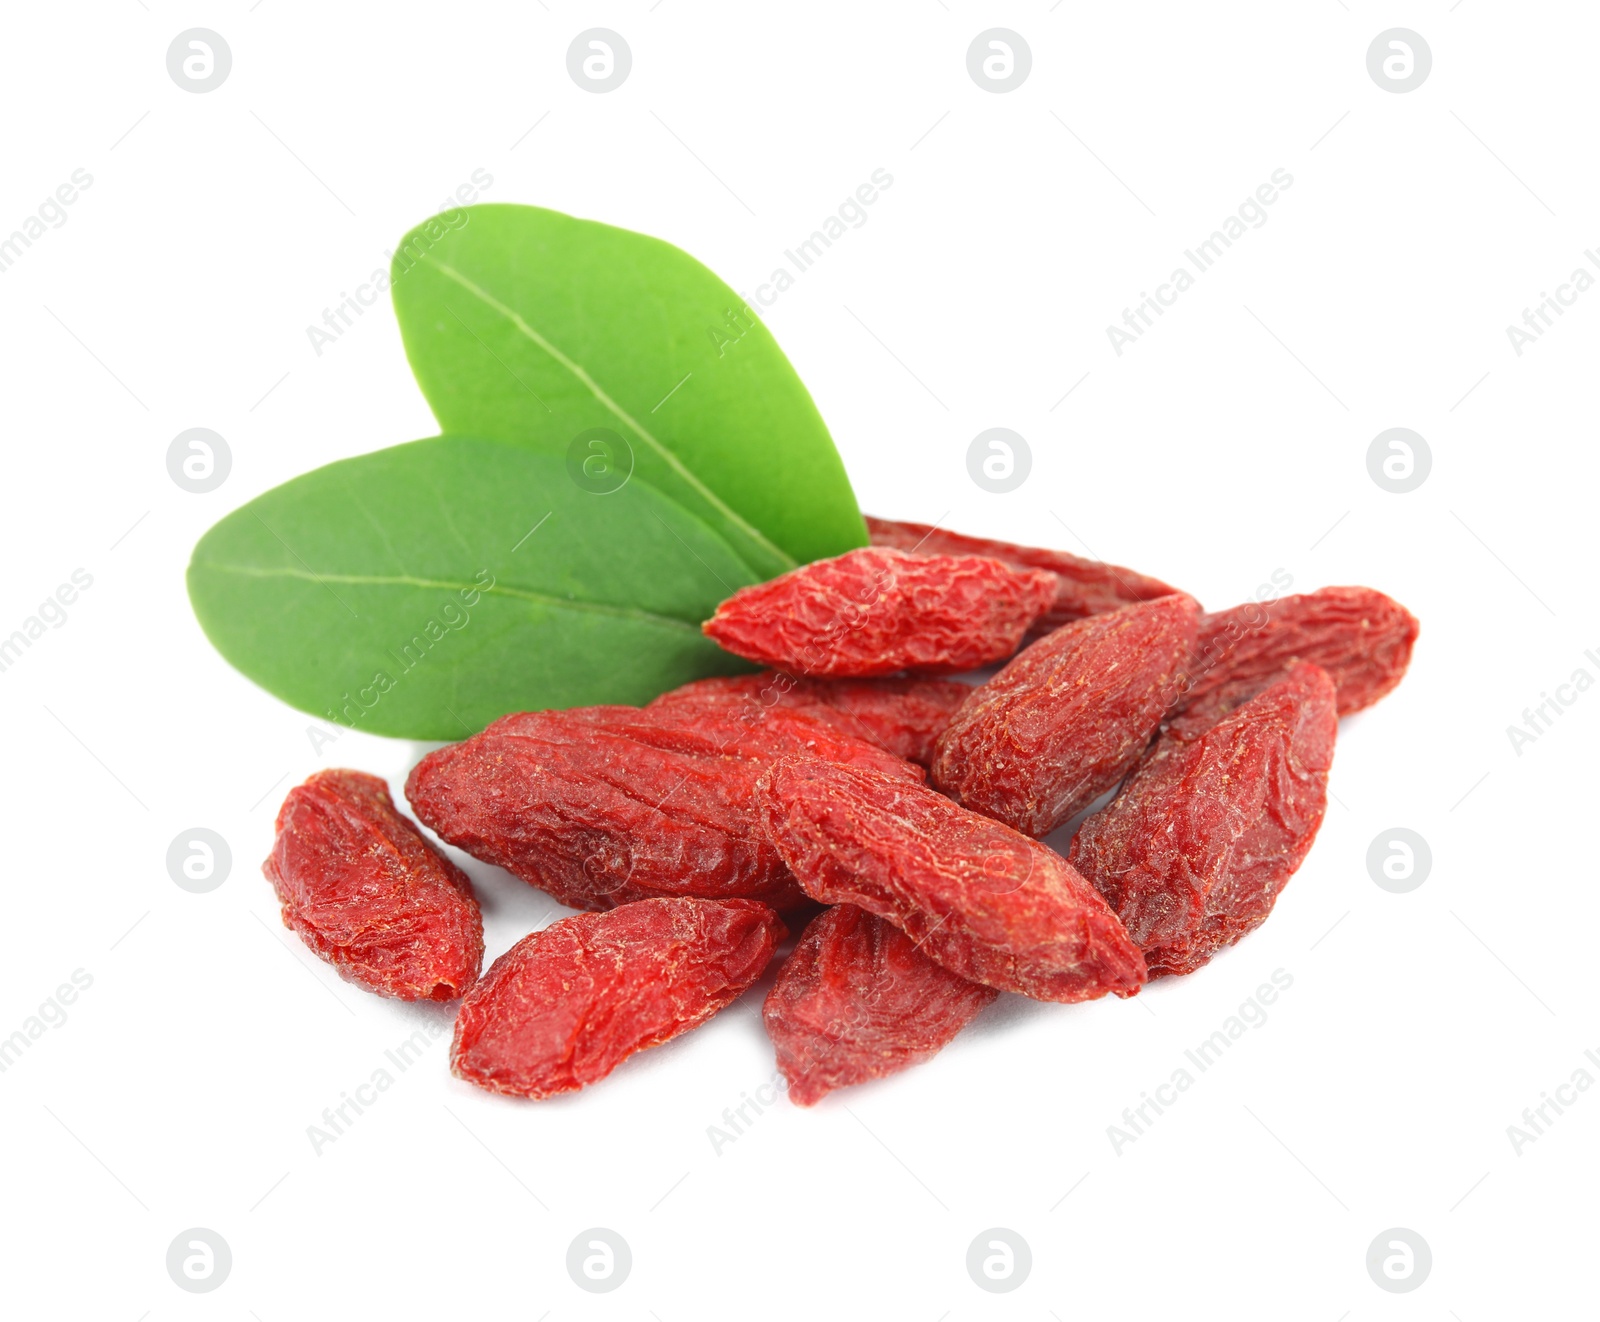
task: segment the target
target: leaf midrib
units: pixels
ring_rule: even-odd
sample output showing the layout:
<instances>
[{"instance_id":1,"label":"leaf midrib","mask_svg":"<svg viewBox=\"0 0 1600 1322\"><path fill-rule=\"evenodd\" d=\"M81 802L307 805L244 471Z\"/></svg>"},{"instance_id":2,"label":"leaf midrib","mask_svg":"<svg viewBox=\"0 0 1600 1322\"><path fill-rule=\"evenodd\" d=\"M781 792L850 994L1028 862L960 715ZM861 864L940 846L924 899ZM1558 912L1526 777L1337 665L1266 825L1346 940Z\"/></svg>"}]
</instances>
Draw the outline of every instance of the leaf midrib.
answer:
<instances>
[{"instance_id":1,"label":"leaf midrib","mask_svg":"<svg viewBox=\"0 0 1600 1322\"><path fill-rule=\"evenodd\" d=\"M699 621L688 621L635 607L625 607L556 596L498 582L486 588L475 580L466 582L420 578L409 575L364 575L334 572L318 573L288 566L266 567L225 564L213 562L196 562L196 568L257 578L290 578L320 584L334 583L349 585L385 587L411 587L435 590L476 591L482 594L531 601L554 609L606 615L689 632L699 636L701 632Z\"/></svg>"},{"instance_id":2,"label":"leaf midrib","mask_svg":"<svg viewBox=\"0 0 1600 1322\"><path fill-rule=\"evenodd\" d=\"M524 319L519 312L500 301L469 278L428 251L421 258L502 317L570 374L605 408L654 451L674 472L743 533L775 557L787 568L796 568L798 561L774 543L717 495L681 459L611 397L588 372Z\"/></svg>"}]
</instances>

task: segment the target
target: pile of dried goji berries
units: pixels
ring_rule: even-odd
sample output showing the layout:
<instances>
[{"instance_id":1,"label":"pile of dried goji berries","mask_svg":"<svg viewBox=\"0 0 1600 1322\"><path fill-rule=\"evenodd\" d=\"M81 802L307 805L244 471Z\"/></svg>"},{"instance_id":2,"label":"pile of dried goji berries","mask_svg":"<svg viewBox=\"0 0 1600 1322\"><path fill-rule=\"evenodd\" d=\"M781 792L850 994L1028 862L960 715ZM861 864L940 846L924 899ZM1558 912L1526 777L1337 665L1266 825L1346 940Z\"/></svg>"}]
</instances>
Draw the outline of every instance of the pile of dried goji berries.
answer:
<instances>
[{"instance_id":1,"label":"pile of dried goji berries","mask_svg":"<svg viewBox=\"0 0 1600 1322\"><path fill-rule=\"evenodd\" d=\"M736 592L703 627L722 646L771 670L687 684L642 707L609 706L507 715L465 742L431 753L410 773L405 792L416 815L443 840L583 911L523 938L481 976L482 918L467 877L395 809L383 781L354 771L323 771L289 793L266 867L290 927L352 983L398 999L461 1000L451 1055L454 1073L487 1089L538 1099L599 1081L631 1054L698 1026L756 982L796 922L806 925L765 1000L764 1018L792 1099L807 1106L834 1088L895 1072L934 1054L1002 990L1064 1003L1134 993L1151 977L1189 973L1260 924L1310 847L1322 819L1338 717L1373 703L1401 680L1419 627L1406 609L1371 588L1332 588L1211 614L1168 585L1111 564L873 519L871 546ZM1039 841L1082 816L1065 857ZM984 684L935 677L1005 661Z\"/></svg>"}]
</instances>

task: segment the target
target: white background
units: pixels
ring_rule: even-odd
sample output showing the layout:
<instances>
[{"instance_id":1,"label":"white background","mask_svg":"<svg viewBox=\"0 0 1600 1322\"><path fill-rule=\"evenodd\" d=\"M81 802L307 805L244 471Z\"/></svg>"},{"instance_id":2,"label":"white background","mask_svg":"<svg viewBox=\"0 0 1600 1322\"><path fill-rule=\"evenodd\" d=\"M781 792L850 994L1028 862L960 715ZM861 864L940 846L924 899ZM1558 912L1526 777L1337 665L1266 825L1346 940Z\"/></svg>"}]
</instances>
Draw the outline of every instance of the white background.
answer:
<instances>
[{"instance_id":1,"label":"white background","mask_svg":"<svg viewBox=\"0 0 1600 1322\"><path fill-rule=\"evenodd\" d=\"M81 567L94 584L0 679L5 725L5 920L0 926L0 1035L22 1027L79 968L93 983L0 1077L6 1314L113 1319L489 1316L536 1318L950 1317L1499 1318L1588 1314L1600 1089L1584 1093L1519 1154L1506 1129L1600 1051L1589 934L1600 920L1590 835L1599 693L1585 693L1518 756L1505 730L1600 649L1593 579L1595 292L1518 357L1505 330L1600 245L1592 7L1467 1L1140 6L1021 3L351 5L113 2L8 7L0 53L0 235L82 167L94 184L0 279L7 440L0 635ZM444 1036L333 1144L315 1154L306 1131L420 1025L447 1026L450 1013L378 1000L342 982L282 928L259 868L282 793L319 766L348 764L402 779L418 748L350 733L316 751L304 717L253 687L211 651L188 610L182 572L195 539L227 510L303 469L433 431L384 303L318 357L305 331L476 168L494 176L483 200L538 203L666 237L748 292L879 166L894 185L767 316L830 423L865 509L1095 553L1166 578L1220 609L1286 570L1296 589L1364 582L1394 594L1424 622L1413 671L1396 695L1343 726L1324 831L1266 927L1198 973L1129 1000L1066 1008L1005 997L935 1062L804 1111L780 1101L718 1154L706 1130L772 1074L757 995L580 1096L532 1105L489 1097L448 1076ZM1224 259L1119 358L1105 331L1279 167L1294 183ZM1278 968L1294 983L1225 1057L1120 1156L1106 1132ZM532 888L476 865L492 956L556 913ZM987 495L966 476L966 444L993 425L1029 439L1034 473L1015 494ZM582 1293L563 1266L568 1242L593 1225L625 1236L635 1265L615 1294ZM626 37L634 72L613 94L584 93L565 72L568 42L593 25ZM234 469L215 493L189 495L167 477L167 444L195 425L226 436ZM233 1272L215 1294L182 1293L164 1268L173 1236L199 1225L228 1241ZM1420 490L1390 495L1367 476L1366 446L1393 425L1425 435L1434 467ZM965 1271L968 1243L994 1225L1027 1239L1033 1272L1014 1294L982 1293ZM1026 37L1034 69L1012 94L981 91L965 69L973 36L1001 24ZM1424 34L1435 64L1419 90L1397 96L1368 77L1367 45L1397 24ZM1432 1246L1432 1276L1413 1294L1380 1291L1364 1266L1373 1237L1398 1225ZM226 84L194 96L167 75L167 45L193 25L221 32L234 53ZM227 882L198 896L168 879L167 845L194 825L219 831L234 852ZM1396 896L1368 877L1367 846L1394 825L1421 832L1434 852L1426 884Z\"/></svg>"}]
</instances>

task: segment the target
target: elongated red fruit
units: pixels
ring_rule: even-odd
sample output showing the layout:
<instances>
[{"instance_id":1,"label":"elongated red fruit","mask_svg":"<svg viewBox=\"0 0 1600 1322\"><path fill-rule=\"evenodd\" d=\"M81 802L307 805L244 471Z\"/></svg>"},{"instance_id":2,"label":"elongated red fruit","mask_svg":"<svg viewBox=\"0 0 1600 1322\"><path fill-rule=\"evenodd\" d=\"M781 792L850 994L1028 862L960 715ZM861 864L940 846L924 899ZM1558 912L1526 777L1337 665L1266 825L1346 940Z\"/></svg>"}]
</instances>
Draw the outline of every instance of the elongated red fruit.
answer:
<instances>
[{"instance_id":1,"label":"elongated red fruit","mask_svg":"<svg viewBox=\"0 0 1600 1322\"><path fill-rule=\"evenodd\" d=\"M972 688L958 681L920 678L887 678L852 680L819 680L800 678L772 670L757 674L709 678L690 682L656 698L647 706L651 709L688 705L714 707L777 706L802 711L899 756L924 765L931 759L936 739Z\"/></svg>"},{"instance_id":2,"label":"elongated red fruit","mask_svg":"<svg viewBox=\"0 0 1600 1322\"><path fill-rule=\"evenodd\" d=\"M882 676L901 671L934 674L968 670L1010 655L1055 595L1055 579L1039 570L1017 570L987 556L927 557L871 546L803 566L770 581L740 589L702 627L706 634L731 653L796 675L829 678Z\"/></svg>"},{"instance_id":3,"label":"elongated red fruit","mask_svg":"<svg viewBox=\"0 0 1600 1322\"><path fill-rule=\"evenodd\" d=\"M1156 741L1112 803L1086 820L1073 841L1069 858L1109 901L1145 954L1152 976L1191 972L1264 921L1282 889L1308 852L1324 815L1337 724L1335 686L1325 671L1311 664L1295 664L1288 674L1209 728L1188 737L1171 729Z\"/></svg>"},{"instance_id":4,"label":"elongated red fruit","mask_svg":"<svg viewBox=\"0 0 1600 1322\"><path fill-rule=\"evenodd\" d=\"M792 1101L809 1107L833 1089L895 1073L932 1057L999 993L994 989L958 976L930 958L901 929L852 904L839 904L826 910L810 922L764 1001L763 1017Z\"/></svg>"},{"instance_id":5,"label":"elongated red fruit","mask_svg":"<svg viewBox=\"0 0 1600 1322\"><path fill-rule=\"evenodd\" d=\"M350 770L325 770L290 791L278 814L273 850L262 866L280 901L284 923L346 979L377 994L398 999L449 1001L461 996L478 976L484 951L481 913L467 876L440 853L395 808L384 780Z\"/></svg>"},{"instance_id":6,"label":"elongated red fruit","mask_svg":"<svg viewBox=\"0 0 1600 1322\"><path fill-rule=\"evenodd\" d=\"M1051 606L1032 626L1035 633L1045 633L1080 618L1109 611L1134 602L1151 600L1179 591L1162 581L1120 566L1063 552L964 535L920 523L895 521L866 516L871 544L927 555L970 555L991 556L1017 568L1049 570L1055 577L1055 593Z\"/></svg>"},{"instance_id":7,"label":"elongated red fruit","mask_svg":"<svg viewBox=\"0 0 1600 1322\"><path fill-rule=\"evenodd\" d=\"M478 858L505 868L574 908L600 909L655 896L748 897L789 908L803 899L782 860L760 830L752 800L755 781L779 757L820 757L855 762L921 781L922 769L801 712L779 709L643 709L609 706L508 715L467 741L429 754L412 772L405 791L418 817L444 839Z\"/></svg>"},{"instance_id":8,"label":"elongated red fruit","mask_svg":"<svg viewBox=\"0 0 1600 1322\"><path fill-rule=\"evenodd\" d=\"M1178 694L1177 682L1194 640L1198 608L1191 597L1175 594L1089 617L1061 628L1032 644L968 698L939 739L930 773L933 784L963 804L1036 837L1047 834L1119 782L1137 759Z\"/></svg>"},{"instance_id":9,"label":"elongated red fruit","mask_svg":"<svg viewBox=\"0 0 1600 1322\"><path fill-rule=\"evenodd\" d=\"M1344 716L1375 703L1398 684L1406 672L1420 625L1408 610L1381 592L1366 587L1330 587L1265 602L1252 602L1202 617L1190 666L1186 695L1174 718L1174 725L1190 731L1206 727L1282 678L1295 661L1308 661L1326 669L1337 687L1339 716Z\"/></svg>"},{"instance_id":10,"label":"elongated red fruit","mask_svg":"<svg viewBox=\"0 0 1600 1322\"><path fill-rule=\"evenodd\" d=\"M581 1088L608 1076L626 1057L694 1028L731 1002L759 977L785 933L782 923L769 907L749 900L647 899L600 914L577 914L527 936L498 959L460 1005L451 1052L453 1073L489 1091L541 1099Z\"/></svg>"},{"instance_id":11,"label":"elongated red fruit","mask_svg":"<svg viewBox=\"0 0 1600 1322\"><path fill-rule=\"evenodd\" d=\"M1044 1000L1075 1001L1135 993L1145 979L1144 960L1102 898L1059 854L1000 823L968 811L922 784L868 769L808 761L778 763L760 784L758 795L764 826L807 894L824 903L856 905L902 928L932 959L965 978Z\"/></svg>"}]
</instances>

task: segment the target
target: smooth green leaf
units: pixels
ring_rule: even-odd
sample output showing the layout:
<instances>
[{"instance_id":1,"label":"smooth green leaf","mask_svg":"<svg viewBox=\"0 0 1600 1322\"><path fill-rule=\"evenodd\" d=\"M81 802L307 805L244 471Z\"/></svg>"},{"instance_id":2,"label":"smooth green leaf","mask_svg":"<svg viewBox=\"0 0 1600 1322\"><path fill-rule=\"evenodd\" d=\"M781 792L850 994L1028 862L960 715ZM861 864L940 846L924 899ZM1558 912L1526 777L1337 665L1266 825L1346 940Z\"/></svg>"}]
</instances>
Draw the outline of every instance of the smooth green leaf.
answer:
<instances>
[{"instance_id":1,"label":"smooth green leaf","mask_svg":"<svg viewBox=\"0 0 1600 1322\"><path fill-rule=\"evenodd\" d=\"M509 711L611 702L639 703L692 678L744 668L701 635L699 625L731 591L756 580L753 571L705 524L636 477L616 492L594 495L571 480L563 460L487 440L440 436L329 464L261 495L211 528L196 546L187 576L191 602L208 638L235 667L284 700L321 718L380 734L429 739L459 739Z\"/></svg>"},{"instance_id":2,"label":"smooth green leaf","mask_svg":"<svg viewBox=\"0 0 1600 1322\"><path fill-rule=\"evenodd\" d=\"M392 260L393 299L412 369L443 430L503 440L564 457L580 433L596 427L613 431L631 446L636 473L714 527L764 577L865 544L865 529L841 461L811 397L771 335L733 290L688 253L655 238L539 208L496 204L464 208L422 224L408 234Z\"/></svg>"}]
</instances>

